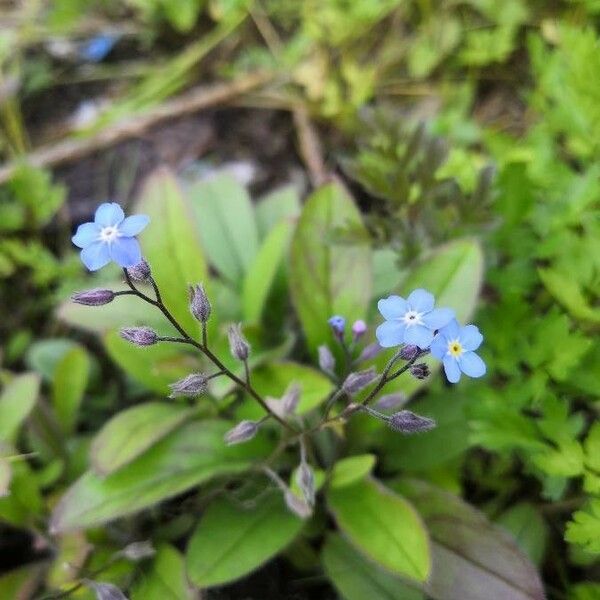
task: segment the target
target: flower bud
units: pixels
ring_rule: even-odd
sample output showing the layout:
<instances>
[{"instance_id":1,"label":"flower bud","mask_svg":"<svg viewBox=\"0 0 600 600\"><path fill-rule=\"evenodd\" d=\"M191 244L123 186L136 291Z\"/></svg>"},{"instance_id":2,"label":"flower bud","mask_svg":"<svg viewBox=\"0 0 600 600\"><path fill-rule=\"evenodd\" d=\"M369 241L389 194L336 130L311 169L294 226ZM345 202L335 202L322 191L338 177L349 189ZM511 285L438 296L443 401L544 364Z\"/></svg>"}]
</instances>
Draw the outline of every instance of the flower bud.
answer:
<instances>
[{"instance_id":1,"label":"flower bud","mask_svg":"<svg viewBox=\"0 0 600 600\"><path fill-rule=\"evenodd\" d=\"M259 430L259 423L254 421L244 420L239 423L225 434L224 439L227 445L232 445L245 442L253 438Z\"/></svg>"},{"instance_id":2,"label":"flower bud","mask_svg":"<svg viewBox=\"0 0 600 600\"><path fill-rule=\"evenodd\" d=\"M81 292L74 293L71 297L72 301L76 303L88 306L99 306L107 304L113 301L115 294L113 291L106 289L101 289L97 288Z\"/></svg>"},{"instance_id":3,"label":"flower bud","mask_svg":"<svg viewBox=\"0 0 600 600\"><path fill-rule=\"evenodd\" d=\"M352 328L353 337L356 342L360 338L367 332L367 327L366 323L362 320L358 320L353 323Z\"/></svg>"},{"instance_id":4,"label":"flower bud","mask_svg":"<svg viewBox=\"0 0 600 600\"><path fill-rule=\"evenodd\" d=\"M149 264L143 257L140 262L133 266L126 268L127 273L132 280L142 282L148 280L151 275L151 270Z\"/></svg>"},{"instance_id":5,"label":"flower bud","mask_svg":"<svg viewBox=\"0 0 600 600\"><path fill-rule=\"evenodd\" d=\"M342 340L345 330L346 319L343 316L335 315L328 319L328 322L335 336Z\"/></svg>"},{"instance_id":6,"label":"flower bud","mask_svg":"<svg viewBox=\"0 0 600 600\"><path fill-rule=\"evenodd\" d=\"M292 491L288 489L284 494L284 498L287 508L292 512L302 519L305 519L311 516L312 510L308 503L301 499L296 496Z\"/></svg>"},{"instance_id":7,"label":"flower bud","mask_svg":"<svg viewBox=\"0 0 600 600\"><path fill-rule=\"evenodd\" d=\"M363 349L357 360L359 362L365 362L373 359L378 356L382 349L378 342L374 342Z\"/></svg>"},{"instance_id":8,"label":"flower bud","mask_svg":"<svg viewBox=\"0 0 600 600\"><path fill-rule=\"evenodd\" d=\"M280 401L282 410L285 415L289 415L294 414L298 405L300 399L301 391L300 386L296 383L292 383L287 389Z\"/></svg>"},{"instance_id":9,"label":"flower bud","mask_svg":"<svg viewBox=\"0 0 600 600\"><path fill-rule=\"evenodd\" d=\"M296 474L296 482L303 495L306 502L309 506L314 506L315 502L315 479L313 469L305 462L301 462Z\"/></svg>"},{"instance_id":10,"label":"flower bud","mask_svg":"<svg viewBox=\"0 0 600 600\"><path fill-rule=\"evenodd\" d=\"M426 379L430 374L429 366L425 363L417 363L419 364L412 365L409 370L412 376L420 380Z\"/></svg>"},{"instance_id":11,"label":"flower bud","mask_svg":"<svg viewBox=\"0 0 600 600\"><path fill-rule=\"evenodd\" d=\"M318 346L318 355L319 367L325 372L332 373L335 368L335 359L329 348L325 345Z\"/></svg>"},{"instance_id":12,"label":"flower bud","mask_svg":"<svg viewBox=\"0 0 600 600\"><path fill-rule=\"evenodd\" d=\"M207 296L202 284L197 284L197 285L189 287L190 307L190 311L197 320L202 323L206 323L209 319L211 312L211 304Z\"/></svg>"},{"instance_id":13,"label":"flower bud","mask_svg":"<svg viewBox=\"0 0 600 600\"><path fill-rule=\"evenodd\" d=\"M394 430L403 433L410 434L424 432L432 429L436 427L436 420L418 415L408 410L402 410L390 416L388 423L389 427Z\"/></svg>"},{"instance_id":14,"label":"flower bud","mask_svg":"<svg viewBox=\"0 0 600 600\"><path fill-rule=\"evenodd\" d=\"M204 393L207 389L207 385L208 379L206 375L201 373L195 373L187 376L182 379L168 385L171 390L170 398L175 398L183 396L195 396Z\"/></svg>"},{"instance_id":15,"label":"flower bud","mask_svg":"<svg viewBox=\"0 0 600 600\"><path fill-rule=\"evenodd\" d=\"M155 555L156 551L151 542L149 541L141 541L139 542L134 542L127 545L119 554L126 559L135 562L149 558Z\"/></svg>"},{"instance_id":16,"label":"flower bud","mask_svg":"<svg viewBox=\"0 0 600 600\"><path fill-rule=\"evenodd\" d=\"M403 360L408 361L412 360L417 357L420 350L418 346L414 345L405 345L400 351L400 358Z\"/></svg>"},{"instance_id":17,"label":"flower bud","mask_svg":"<svg viewBox=\"0 0 600 600\"><path fill-rule=\"evenodd\" d=\"M131 327L129 328L121 328L120 334L122 338L138 346L147 346L152 345L158 342L158 335L153 329L146 327Z\"/></svg>"},{"instance_id":18,"label":"flower bud","mask_svg":"<svg viewBox=\"0 0 600 600\"><path fill-rule=\"evenodd\" d=\"M244 337L241 331L241 324L234 324L229 327L228 334L231 354L237 359L241 361L246 361L249 355L250 347L249 343Z\"/></svg>"},{"instance_id":19,"label":"flower bud","mask_svg":"<svg viewBox=\"0 0 600 600\"><path fill-rule=\"evenodd\" d=\"M374 367L372 367L366 370L358 372L350 373L342 385L342 388L346 393L351 394L357 393L376 379L378 375Z\"/></svg>"},{"instance_id":20,"label":"flower bud","mask_svg":"<svg viewBox=\"0 0 600 600\"><path fill-rule=\"evenodd\" d=\"M127 598L124 594L118 587L111 583L98 582L87 579L81 580L91 589L94 591L97 600L127 600Z\"/></svg>"},{"instance_id":21,"label":"flower bud","mask_svg":"<svg viewBox=\"0 0 600 600\"><path fill-rule=\"evenodd\" d=\"M393 408L397 408L404 405L407 402L408 398L405 394L401 393L391 393L380 397L376 404L376 407L381 410L388 410Z\"/></svg>"}]
</instances>

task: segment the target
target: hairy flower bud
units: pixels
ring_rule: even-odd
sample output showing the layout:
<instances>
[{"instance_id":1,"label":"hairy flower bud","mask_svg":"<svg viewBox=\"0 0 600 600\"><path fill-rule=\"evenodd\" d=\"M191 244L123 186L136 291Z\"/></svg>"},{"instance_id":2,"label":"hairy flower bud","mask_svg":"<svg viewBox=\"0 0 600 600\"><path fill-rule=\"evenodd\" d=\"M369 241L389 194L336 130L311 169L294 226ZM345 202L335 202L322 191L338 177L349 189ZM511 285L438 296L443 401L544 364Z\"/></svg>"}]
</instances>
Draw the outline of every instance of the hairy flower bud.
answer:
<instances>
[{"instance_id":1,"label":"hairy flower bud","mask_svg":"<svg viewBox=\"0 0 600 600\"><path fill-rule=\"evenodd\" d=\"M111 583L93 581L88 579L81 580L91 589L94 591L97 600L127 600L127 598L124 594L118 587Z\"/></svg>"},{"instance_id":2,"label":"hairy flower bud","mask_svg":"<svg viewBox=\"0 0 600 600\"><path fill-rule=\"evenodd\" d=\"M297 496L289 489L284 493L284 498L287 508L292 512L302 519L305 519L311 516L312 510L308 503Z\"/></svg>"},{"instance_id":3,"label":"hairy flower bud","mask_svg":"<svg viewBox=\"0 0 600 600\"><path fill-rule=\"evenodd\" d=\"M149 558L155 555L156 551L151 542L149 541L141 541L139 542L134 542L127 545L119 554L128 560L135 562Z\"/></svg>"},{"instance_id":4,"label":"hairy flower bud","mask_svg":"<svg viewBox=\"0 0 600 600\"><path fill-rule=\"evenodd\" d=\"M115 294L113 291L106 289L101 289L97 288L81 292L74 293L71 297L72 301L76 303L88 306L99 306L107 304L113 301Z\"/></svg>"},{"instance_id":5,"label":"hairy flower bud","mask_svg":"<svg viewBox=\"0 0 600 600\"><path fill-rule=\"evenodd\" d=\"M298 405L300 399L301 391L300 386L296 383L292 383L287 389L280 401L282 410L285 415L289 415L294 414Z\"/></svg>"},{"instance_id":6,"label":"hairy flower bud","mask_svg":"<svg viewBox=\"0 0 600 600\"><path fill-rule=\"evenodd\" d=\"M328 319L328 322L335 336L342 340L345 330L346 319L342 316L336 315Z\"/></svg>"},{"instance_id":7,"label":"hairy flower bud","mask_svg":"<svg viewBox=\"0 0 600 600\"><path fill-rule=\"evenodd\" d=\"M227 445L232 445L245 442L253 438L259 430L259 423L254 421L247 420L243 420L225 434L224 439Z\"/></svg>"},{"instance_id":8,"label":"hairy flower bud","mask_svg":"<svg viewBox=\"0 0 600 600\"><path fill-rule=\"evenodd\" d=\"M430 375L430 369L426 363L419 363L411 366L409 370L412 376L417 379L422 380L426 378Z\"/></svg>"},{"instance_id":9,"label":"hairy flower bud","mask_svg":"<svg viewBox=\"0 0 600 600\"><path fill-rule=\"evenodd\" d=\"M403 433L410 434L424 432L433 429L436 425L436 421L430 418L418 415L408 410L402 410L390 416L388 423L389 427L394 430Z\"/></svg>"},{"instance_id":10,"label":"hairy flower bud","mask_svg":"<svg viewBox=\"0 0 600 600\"><path fill-rule=\"evenodd\" d=\"M318 359L320 368L325 372L332 373L335 368L335 359L333 355L328 346L324 345L318 346Z\"/></svg>"},{"instance_id":11,"label":"hairy flower bud","mask_svg":"<svg viewBox=\"0 0 600 600\"><path fill-rule=\"evenodd\" d=\"M212 307L202 284L197 284L197 285L189 287L190 307L190 311L197 320L202 323L206 323L209 319Z\"/></svg>"},{"instance_id":12,"label":"hairy flower bud","mask_svg":"<svg viewBox=\"0 0 600 600\"><path fill-rule=\"evenodd\" d=\"M366 370L352 373L350 373L342 385L342 388L346 393L351 394L357 393L376 379L378 375L374 367L372 367Z\"/></svg>"},{"instance_id":13,"label":"hairy flower bud","mask_svg":"<svg viewBox=\"0 0 600 600\"><path fill-rule=\"evenodd\" d=\"M140 262L133 266L126 268L127 273L132 280L142 282L148 280L151 275L151 270L149 264L143 257Z\"/></svg>"},{"instance_id":14,"label":"hairy flower bud","mask_svg":"<svg viewBox=\"0 0 600 600\"><path fill-rule=\"evenodd\" d=\"M204 393L207 389L208 378L205 374L199 373L193 373L169 385L171 391L170 398L175 398L183 396L195 396Z\"/></svg>"},{"instance_id":15,"label":"hairy flower bud","mask_svg":"<svg viewBox=\"0 0 600 600\"><path fill-rule=\"evenodd\" d=\"M146 327L132 327L128 328L123 328L119 331L122 338L138 346L147 346L152 345L158 342L158 334L153 329Z\"/></svg>"},{"instance_id":16,"label":"hairy flower bud","mask_svg":"<svg viewBox=\"0 0 600 600\"><path fill-rule=\"evenodd\" d=\"M241 361L246 361L249 355L250 347L249 343L244 337L241 331L241 324L234 324L229 327L228 336L230 346L230 350L233 357Z\"/></svg>"},{"instance_id":17,"label":"hairy flower bud","mask_svg":"<svg viewBox=\"0 0 600 600\"><path fill-rule=\"evenodd\" d=\"M376 404L376 407L381 410L388 410L393 408L397 408L404 405L407 402L408 398L405 394L401 393L391 393L380 397Z\"/></svg>"},{"instance_id":18,"label":"hairy flower bud","mask_svg":"<svg viewBox=\"0 0 600 600\"><path fill-rule=\"evenodd\" d=\"M373 359L378 356L382 349L378 342L374 342L364 348L358 358L358 362L365 362Z\"/></svg>"},{"instance_id":19,"label":"hairy flower bud","mask_svg":"<svg viewBox=\"0 0 600 600\"><path fill-rule=\"evenodd\" d=\"M358 320L353 323L352 327L352 331L353 335L355 341L361 338L367 331L367 327L366 323L362 320Z\"/></svg>"},{"instance_id":20,"label":"hairy flower bud","mask_svg":"<svg viewBox=\"0 0 600 600\"><path fill-rule=\"evenodd\" d=\"M309 506L314 506L315 502L315 479L313 469L305 462L302 461L296 473L296 482L303 495L306 502Z\"/></svg>"},{"instance_id":21,"label":"hairy flower bud","mask_svg":"<svg viewBox=\"0 0 600 600\"><path fill-rule=\"evenodd\" d=\"M409 345L404 346L400 351L400 359L407 361L414 359L418 355L419 351L419 347L415 345Z\"/></svg>"}]
</instances>

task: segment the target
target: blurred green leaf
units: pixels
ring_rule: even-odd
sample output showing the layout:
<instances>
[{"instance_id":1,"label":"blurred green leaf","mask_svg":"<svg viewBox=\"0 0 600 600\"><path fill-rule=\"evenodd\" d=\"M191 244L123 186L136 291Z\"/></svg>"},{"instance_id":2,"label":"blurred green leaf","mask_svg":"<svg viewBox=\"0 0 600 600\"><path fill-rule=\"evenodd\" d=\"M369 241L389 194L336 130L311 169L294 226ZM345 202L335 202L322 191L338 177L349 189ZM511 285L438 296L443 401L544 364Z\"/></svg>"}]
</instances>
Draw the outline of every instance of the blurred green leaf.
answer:
<instances>
[{"instance_id":1,"label":"blurred green leaf","mask_svg":"<svg viewBox=\"0 0 600 600\"><path fill-rule=\"evenodd\" d=\"M593 554L600 554L600 499L594 497L585 509L577 511L573 514L573 518L567 525L565 536L566 541L571 543L580 545L586 551Z\"/></svg>"},{"instance_id":2,"label":"blurred green leaf","mask_svg":"<svg viewBox=\"0 0 600 600\"><path fill-rule=\"evenodd\" d=\"M330 484L332 488L338 488L350 485L370 474L374 467L376 462L376 457L372 454L363 454L342 459L336 462L332 471Z\"/></svg>"},{"instance_id":3,"label":"blurred green leaf","mask_svg":"<svg viewBox=\"0 0 600 600\"><path fill-rule=\"evenodd\" d=\"M5 386L0 394L0 441L5 442L13 442L17 435L21 426L32 410L38 398L40 387L40 378L37 374L31 373L27 373L15 377Z\"/></svg>"},{"instance_id":4,"label":"blurred green leaf","mask_svg":"<svg viewBox=\"0 0 600 600\"><path fill-rule=\"evenodd\" d=\"M277 189L258 200L255 206L255 213L258 230L261 238L264 239L276 225L282 222L291 223L295 222L301 213L301 205L298 191L296 186L290 184Z\"/></svg>"},{"instance_id":5,"label":"blurred green leaf","mask_svg":"<svg viewBox=\"0 0 600 600\"><path fill-rule=\"evenodd\" d=\"M26 361L28 368L38 373L47 381L51 382L57 367L61 360L72 350L78 347L77 343L67 338L51 338L35 341L29 348L26 355Z\"/></svg>"},{"instance_id":6,"label":"blurred green leaf","mask_svg":"<svg viewBox=\"0 0 600 600\"><path fill-rule=\"evenodd\" d=\"M95 437L92 443L90 458L94 469L98 475L108 475L118 470L135 459L153 445L170 433L193 415L195 409L180 405L155 402L148 402L130 408L120 412L107 422Z\"/></svg>"},{"instance_id":7,"label":"blurred green leaf","mask_svg":"<svg viewBox=\"0 0 600 600\"><path fill-rule=\"evenodd\" d=\"M53 511L50 528L57 533L99 525L141 510L196 486L218 475L237 474L249 468L253 460L266 454L268 447L260 436L241 446L226 446L222 437L231 427L231 423L223 421L205 421L190 423L172 433L129 464L107 477L99 477L89 470L69 488Z\"/></svg>"},{"instance_id":8,"label":"blurred green leaf","mask_svg":"<svg viewBox=\"0 0 600 600\"><path fill-rule=\"evenodd\" d=\"M210 505L204 514L188 545L186 561L188 574L192 582L199 587L207 587L221 584L236 580L252 571L285 548L298 535L304 523L286 508L281 493L275 492L257 500L252 507L246 507L221 497Z\"/></svg>"},{"instance_id":9,"label":"blurred green leaf","mask_svg":"<svg viewBox=\"0 0 600 600\"><path fill-rule=\"evenodd\" d=\"M418 515L410 503L400 496L373 480L364 480L348 486L329 489L327 499L339 528L358 549L377 564L395 574L421 582L426 581L429 576L431 567L428 534Z\"/></svg>"}]
</instances>

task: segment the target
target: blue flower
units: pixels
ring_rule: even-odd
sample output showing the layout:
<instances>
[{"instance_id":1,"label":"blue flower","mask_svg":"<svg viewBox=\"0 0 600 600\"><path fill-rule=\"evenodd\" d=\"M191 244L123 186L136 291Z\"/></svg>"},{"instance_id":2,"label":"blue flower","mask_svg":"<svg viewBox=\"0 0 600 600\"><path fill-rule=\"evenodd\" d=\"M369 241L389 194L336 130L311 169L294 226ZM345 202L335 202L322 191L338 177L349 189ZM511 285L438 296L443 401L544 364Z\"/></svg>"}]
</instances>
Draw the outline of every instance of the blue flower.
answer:
<instances>
[{"instance_id":1,"label":"blue flower","mask_svg":"<svg viewBox=\"0 0 600 600\"><path fill-rule=\"evenodd\" d=\"M346 320L343 316L336 315L329 318L328 322L334 332L339 336L343 336L345 330Z\"/></svg>"},{"instance_id":2,"label":"blue flower","mask_svg":"<svg viewBox=\"0 0 600 600\"><path fill-rule=\"evenodd\" d=\"M92 38L83 43L80 49L80 54L83 59L90 62L101 62L111 51L119 39L119 35L103 34Z\"/></svg>"},{"instance_id":3,"label":"blue flower","mask_svg":"<svg viewBox=\"0 0 600 600\"><path fill-rule=\"evenodd\" d=\"M438 332L431 345L431 354L442 361L448 381L455 383L460 380L461 372L470 377L477 378L483 376L486 372L486 366L483 360L474 352L482 343L483 337L478 328L474 325L460 326L456 320L453 320Z\"/></svg>"},{"instance_id":4,"label":"blue flower","mask_svg":"<svg viewBox=\"0 0 600 600\"><path fill-rule=\"evenodd\" d=\"M76 233L72 238L73 243L82 249L80 256L83 263L91 271L95 271L108 264L111 260L123 267L131 267L139 263L142 259L140 245L135 237L146 227L150 220L147 215L136 215L125 218L122 208L116 203L103 203L96 210L94 222L85 223L79 226Z\"/></svg>"},{"instance_id":5,"label":"blue flower","mask_svg":"<svg viewBox=\"0 0 600 600\"><path fill-rule=\"evenodd\" d=\"M434 331L447 325L455 316L453 311L448 308L440 308L434 309L435 300L432 294L422 289L412 291L406 300L396 295L378 301L378 310L386 320L376 329L376 336L381 347L391 347L403 344L417 345L422 349L428 348L434 338Z\"/></svg>"}]
</instances>

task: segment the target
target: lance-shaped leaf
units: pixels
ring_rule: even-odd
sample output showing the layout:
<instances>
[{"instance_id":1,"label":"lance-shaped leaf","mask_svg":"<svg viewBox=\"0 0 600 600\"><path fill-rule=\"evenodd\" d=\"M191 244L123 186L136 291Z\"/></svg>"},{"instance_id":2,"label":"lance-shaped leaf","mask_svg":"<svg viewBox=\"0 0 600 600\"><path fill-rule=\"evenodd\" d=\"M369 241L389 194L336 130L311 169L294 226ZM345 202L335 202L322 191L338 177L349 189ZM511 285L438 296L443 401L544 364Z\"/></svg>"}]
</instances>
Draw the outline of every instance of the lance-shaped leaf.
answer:
<instances>
[{"instance_id":1,"label":"lance-shaped leaf","mask_svg":"<svg viewBox=\"0 0 600 600\"><path fill-rule=\"evenodd\" d=\"M9 442L13 441L18 432L21 425L28 416L33 408L38 396L40 384L40 379L38 375L33 373L28 373L18 376L11 380L4 388L0 394L0 441Z\"/></svg>"}]
</instances>

